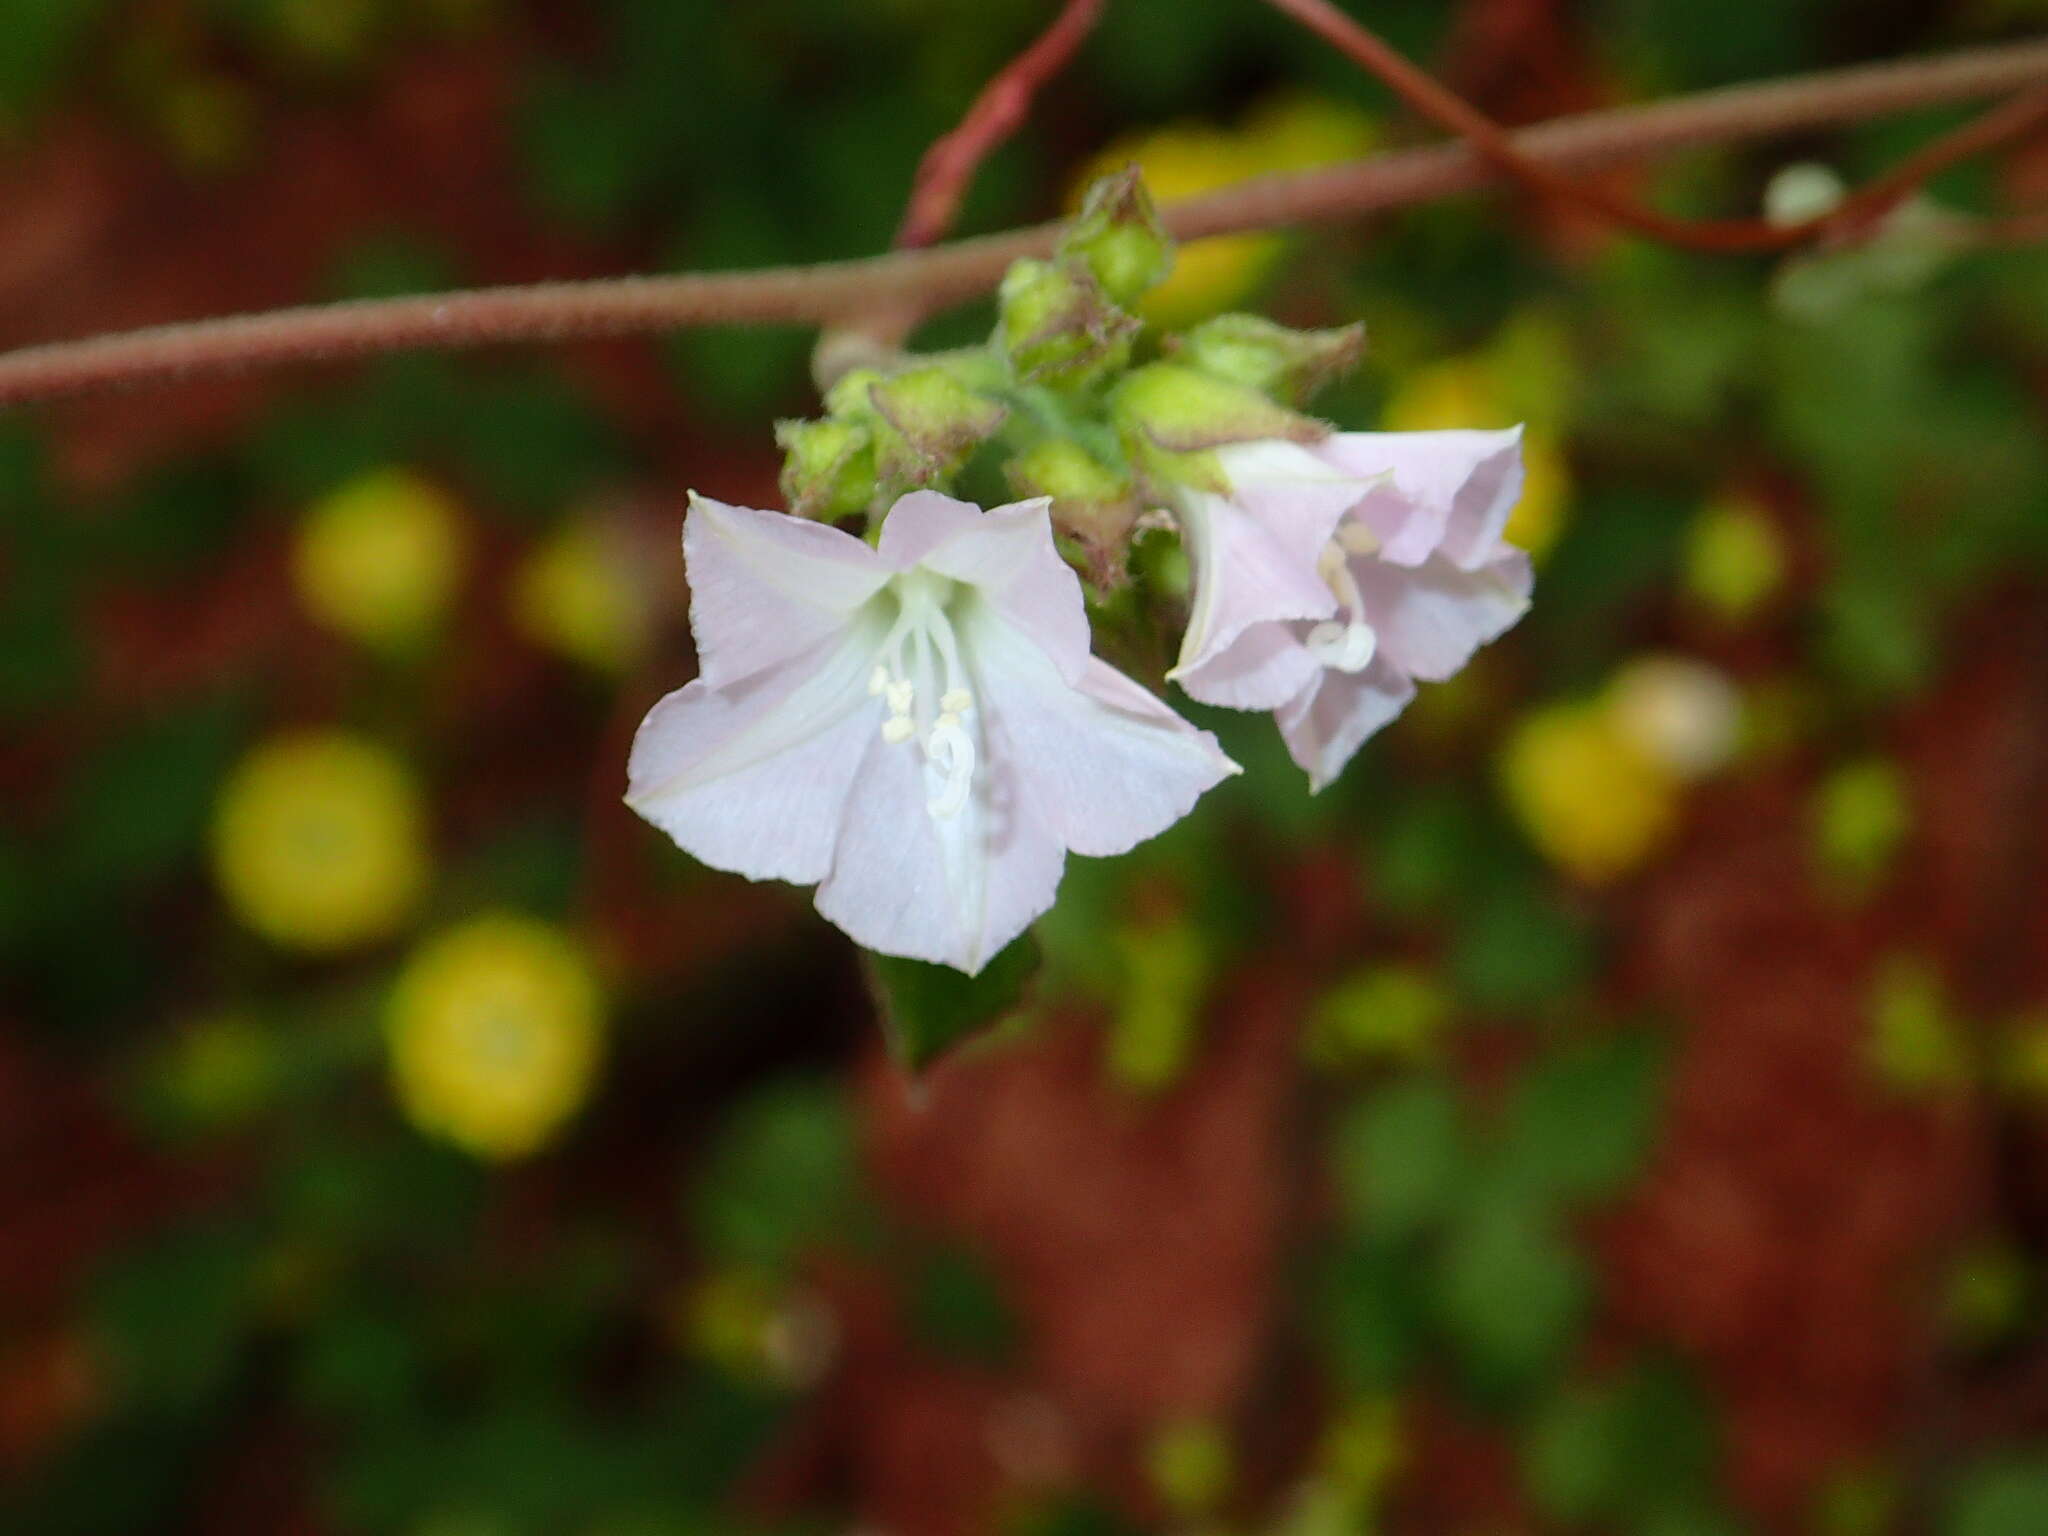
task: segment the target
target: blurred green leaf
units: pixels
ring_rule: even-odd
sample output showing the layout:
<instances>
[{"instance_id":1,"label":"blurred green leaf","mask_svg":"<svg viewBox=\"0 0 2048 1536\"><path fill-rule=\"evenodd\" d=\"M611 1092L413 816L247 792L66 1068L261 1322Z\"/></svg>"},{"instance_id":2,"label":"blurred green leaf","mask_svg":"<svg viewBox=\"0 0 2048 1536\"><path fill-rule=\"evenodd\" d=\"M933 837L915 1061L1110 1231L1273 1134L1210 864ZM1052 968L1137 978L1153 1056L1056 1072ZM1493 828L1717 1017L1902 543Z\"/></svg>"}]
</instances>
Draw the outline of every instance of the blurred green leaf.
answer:
<instances>
[{"instance_id":1,"label":"blurred green leaf","mask_svg":"<svg viewBox=\"0 0 2048 1536\"><path fill-rule=\"evenodd\" d=\"M1561 1235L1546 1205L1505 1183L1483 1192L1455 1220L1437 1266L1432 1304L1472 1387L1484 1396L1519 1395L1556 1368L1572 1346L1592 1298L1592 1281L1586 1262Z\"/></svg>"},{"instance_id":2,"label":"blurred green leaf","mask_svg":"<svg viewBox=\"0 0 2048 1536\"><path fill-rule=\"evenodd\" d=\"M1417 1076L1398 1080L1353 1107L1336 1127L1332 1150L1332 1168L1349 1217L1380 1237L1396 1240L1444 1217L1458 1193L1466 1166L1467 1148L1454 1089L1446 1078Z\"/></svg>"},{"instance_id":3,"label":"blurred green leaf","mask_svg":"<svg viewBox=\"0 0 2048 1536\"><path fill-rule=\"evenodd\" d=\"M1636 1174L1654 1135L1660 1098L1662 1051L1657 1039L1637 1031L1569 1046L1530 1068L1517 1087L1509 1111L1500 1155L1511 1176L1543 1191L1572 1199L1608 1197L1625 1187Z\"/></svg>"},{"instance_id":4,"label":"blurred green leaf","mask_svg":"<svg viewBox=\"0 0 2048 1536\"><path fill-rule=\"evenodd\" d=\"M1946 1536L2014 1536L2021 1532L2048 1530L2048 1459L2018 1456L1983 1463L1960 1476L1943 1529Z\"/></svg>"},{"instance_id":5,"label":"blurred green leaf","mask_svg":"<svg viewBox=\"0 0 2048 1536\"><path fill-rule=\"evenodd\" d=\"M1382 1394L1399 1388L1423 1350L1427 1312L1418 1266L1408 1245L1361 1237L1348 1241L1326 1260L1319 1277L1317 1316L1332 1373L1348 1392L1358 1395Z\"/></svg>"},{"instance_id":6,"label":"blurred green leaf","mask_svg":"<svg viewBox=\"0 0 2048 1536\"><path fill-rule=\"evenodd\" d=\"M838 1094L826 1085L788 1081L762 1092L735 1109L710 1151L693 1200L694 1227L706 1248L722 1262L784 1268L803 1247L840 1236L856 1193L855 1163L847 1111Z\"/></svg>"},{"instance_id":7,"label":"blurred green leaf","mask_svg":"<svg viewBox=\"0 0 2048 1536\"><path fill-rule=\"evenodd\" d=\"M971 977L951 967L881 955L868 956L882 1023L893 1056L907 1071L922 1072L947 1051L1016 1012L1040 964L1036 944L1028 933L991 959L980 973Z\"/></svg>"}]
</instances>

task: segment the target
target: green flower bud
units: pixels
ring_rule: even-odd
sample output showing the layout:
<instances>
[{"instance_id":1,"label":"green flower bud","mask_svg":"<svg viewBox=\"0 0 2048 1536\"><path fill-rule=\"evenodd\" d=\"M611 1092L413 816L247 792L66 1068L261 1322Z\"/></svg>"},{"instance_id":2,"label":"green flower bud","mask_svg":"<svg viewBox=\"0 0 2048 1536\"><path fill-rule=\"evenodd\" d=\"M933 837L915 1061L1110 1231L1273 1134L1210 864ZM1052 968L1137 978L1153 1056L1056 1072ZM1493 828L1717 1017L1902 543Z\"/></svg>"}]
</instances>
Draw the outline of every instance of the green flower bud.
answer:
<instances>
[{"instance_id":1,"label":"green flower bud","mask_svg":"<svg viewBox=\"0 0 2048 1536\"><path fill-rule=\"evenodd\" d=\"M945 367L933 364L869 383L865 394L875 416L876 469L884 493L931 485L956 471L978 445L995 432L1007 414L1005 406L970 389Z\"/></svg>"},{"instance_id":2,"label":"green flower bud","mask_svg":"<svg viewBox=\"0 0 2048 1536\"><path fill-rule=\"evenodd\" d=\"M1080 385L1125 362L1139 322L1110 302L1088 267L1077 260L1042 261L1020 260L1012 265L999 288L997 342L1022 380L1058 386Z\"/></svg>"},{"instance_id":3,"label":"green flower bud","mask_svg":"<svg viewBox=\"0 0 2048 1536\"><path fill-rule=\"evenodd\" d=\"M1077 259L1087 267L1106 296L1116 305L1129 306L1166 278L1174 263L1174 243L1164 228L1136 165L1095 181L1087 191L1081 212L1059 245L1059 255Z\"/></svg>"},{"instance_id":4,"label":"green flower bud","mask_svg":"<svg viewBox=\"0 0 2048 1536\"><path fill-rule=\"evenodd\" d=\"M829 418L818 420L784 420L776 423L774 435L785 456L779 484L788 507L794 515L833 522L866 509L875 496L877 485L873 433L861 422Z\"/></svg>"},{"instance_id":5,"label":"green flower bud","mask_svg":"<svg viewBox=\"0 0 2048 1536\"><path fill-rule=\"evenodd\" d=\"M1110 467L1071 439L1046 438L1010 460L1005 473L1019 497L1047 496L1053 498L1052 517L1057 530L1078 544L1092 582L1105 589L1121 583L1130 537L1140 509L1131 477L1120 469Z\"/></svg>"},{"instance_id":6,"label":"green flower bud","mask_svg":"<svg viewBox=\"0 0 2048 1536\"><path fill-rule=\"evenodd\" d=\"M1179 359L1210 375L1246 387L1287 404L1300 404L1356 366L1364 348L1364 327L1358 324L1336 329L1296 330L1252 314L1234 313L1213 317L1168 343Z\"/></svg>"},{"instance_id":7,"label":"green flower bud","mask_svg":"<svg viewBox=\"0 0 2048 1536\"><path fill-rule=\"evenodd\" d=\"M852 421L872 421L876 415L870 397L871 387L884 381L885 375L873 367L858 367L849 370L834 382L824 395L827 415Z\"/></svg>"},{"instance_id":8,"label":"green flower bud","mask_svg":"<svg viewBox=\"0 0 2048 1536\"><path fill-rule=\"evenodd\" d=\"M1118 385L1111 403L1112 418L1127 439L1136 438L1171 454L1195 453L1233 443L1261 439L1281 439L1301 443L1319 441L1329 431L1322 423L1276 404L1251 388L1177 362L1159 362L1134 370Z\"/></svg>"}]
</instances>

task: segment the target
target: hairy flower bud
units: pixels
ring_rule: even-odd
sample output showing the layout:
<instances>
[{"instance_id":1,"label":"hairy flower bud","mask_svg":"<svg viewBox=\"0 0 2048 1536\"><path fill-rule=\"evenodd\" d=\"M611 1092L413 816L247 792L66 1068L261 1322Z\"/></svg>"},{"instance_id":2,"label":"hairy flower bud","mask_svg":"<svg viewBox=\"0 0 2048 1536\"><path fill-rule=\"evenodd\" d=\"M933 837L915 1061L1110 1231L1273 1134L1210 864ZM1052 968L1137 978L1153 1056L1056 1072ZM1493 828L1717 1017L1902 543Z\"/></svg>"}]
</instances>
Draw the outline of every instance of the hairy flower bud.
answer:
<instances>
[{"instance_id":1,"label":"hairy flower bud","mask_svg":"<svg viewBox=\"0 0 2048 1536\"><path fill-rule=\"evenodd\" d=\"M831 523L865 510L876 494L877 481L873 434L867 425L857 421L828 418L816 420L785 420L775 423L775 437L785 456L779 483L787 506L793 514Z\"/></svg>"},{"instance_id":2,"label":"hairy flower bud","mask_svg":"<svg viewBox=\"0 0 2048 1536\"><path fill-rule=\"evenodd\" d=\"M1021 497L1047 496L1053 499L1052 518L1056 530L1078 544L1087 562L1087 573L1099 588L1117 585L1123 576L1129 540L1140 509L1133 482L1128 473L1104 463L1072 439L1047 438L1010 460L1005 469L1014 491Z\"/></svg>"},{"instance_id":3,"label":"hairy flower bud","mask_svg":"<svg viewBox=\"0 0 2048 1536\"><path fill-rule=\"evenodd\" d=\"M1129 306L1165 279L1174 264L1174 243L1162 225L1136 165L1126 165L1121 171L1097 180L1088 189L1080 213L1059 246L1061 255L1082 261L1113 304Z\"/></svg>"},{"instance_id":4,"label":"hairy flower bud","mask_svg":"<svg viewBox=\"0 0 2048 1536\"><path fill-rule=\"evenodd\" d=\"M1132 371L1117 387L1111 409L1120 431L1170 453L1193 453L1237 442L1278 439L1305 444L1319 440L1329 431L1322 423L1276 404L1251 388L1180 363L1160 361Z\"/></svg>"},{"instance_id":5,"label":"hairy flower bud","mask_svg":"<svg viewBox=\"0 0 2048 1536\"><path fill-rule=\"evenodd\" d=\"M1127 360L1132 339L1140 323L1110 301L1089 267L1077 258L1050 262L1024 260L1014 263L1004 277L998 294L999 314L996 341L1021 380L1066 388L1084 384Z\"/></svg>"},{"instance_id":6,"label":"hairy flower bud","mask_svg":"<svg viewBox=\"0 0 2048 1536\"><path fill-rule=\"evenodd\" d=\"M1359 323L1336 329L1296 330L1252 314L1235 313L1216 316L1168 342L1178 359L1216 378L1238 384L1289 405L1299 405L1355 367L1364 350L1365 330Z\"/></svg>"},{"instance_id":7,"label":"hairy flower bud","mask_svg":"<svg viewBox=\"0 0 2048 1536\"><path fill-rule=\"evenodd\" d=\"M1007 413L1005 407L970 388L944 366L935 364L870 382L865 393L873 412L877 475L882 486L890 492L932 485L957 471L974 449L1000 426Z\"/></svg>"}]
</instances>

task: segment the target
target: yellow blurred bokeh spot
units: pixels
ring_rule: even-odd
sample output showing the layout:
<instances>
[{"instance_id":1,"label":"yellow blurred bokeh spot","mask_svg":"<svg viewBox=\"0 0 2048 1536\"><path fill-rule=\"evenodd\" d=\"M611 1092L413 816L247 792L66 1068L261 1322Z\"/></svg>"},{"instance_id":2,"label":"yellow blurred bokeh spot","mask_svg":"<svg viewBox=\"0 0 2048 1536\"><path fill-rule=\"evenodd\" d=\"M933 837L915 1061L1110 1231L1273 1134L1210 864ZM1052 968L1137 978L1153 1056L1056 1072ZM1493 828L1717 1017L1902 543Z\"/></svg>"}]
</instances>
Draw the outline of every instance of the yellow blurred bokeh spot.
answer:
<instances>
[{"instance_id":1,"label":"yellow blurred bokeh spot","mask_svg":"<svg viewBox=\"0 0 2048 1536\"><path fill-rule=\"evenodd\" d=\"M218 799L212 833L213 868L223 896L240 921L280 946L314 952L342 950L388 937L410 916L425 885L429 867L421 796L412 775L398 758L372 741L345 732L320 730L282 736L256 747L230 775Z\"/></svg>"},{"instance_id":2,"label":"yellow blurred bokeh spot","mask_svg":"<svg viewBox=\"0 0 2048 1536\"><path fill-rule=\"evenodd\" d=\"M407 960L393 989L386 1022L391 1076L400 1104L415 1126L489 1160L526 1157L547 1142L587 1098L601 1048L603 1009L600 991L584 949L563 929L523 915L495 912L469 920L430 938Z\"/></svg>"},{"instance_id":3,"label":"yellow blurred bokeh spot","mask_svg":"<svg viewBox=\"0 0 2048 1536\"><path fill-rule=\"evenodd\" d=\"M1681 780L1632 741L1603 702L1554 704L1534 710L1513 729L1501 756L1499 771L1506 802L1535 846L1566 873L1588 884L1605 884L1637 869L1664 846L1677 826L1682 792Z\"/></svg>"},{"instance_id":4,"label":"yellow blurred bokeh spot","mask_svg":"<svg viewBox=\"0 0 2048 1536\"><path fill-rule=\"evenodd\" d=\"M461 579L466 551L459 511L445 492L412 470L389 467L360 474L309 508L294 551L293 574L301 603L318 623L357 642L380 649L402 649L422 639L445 614Z\"/></svg>"}]
</instances>

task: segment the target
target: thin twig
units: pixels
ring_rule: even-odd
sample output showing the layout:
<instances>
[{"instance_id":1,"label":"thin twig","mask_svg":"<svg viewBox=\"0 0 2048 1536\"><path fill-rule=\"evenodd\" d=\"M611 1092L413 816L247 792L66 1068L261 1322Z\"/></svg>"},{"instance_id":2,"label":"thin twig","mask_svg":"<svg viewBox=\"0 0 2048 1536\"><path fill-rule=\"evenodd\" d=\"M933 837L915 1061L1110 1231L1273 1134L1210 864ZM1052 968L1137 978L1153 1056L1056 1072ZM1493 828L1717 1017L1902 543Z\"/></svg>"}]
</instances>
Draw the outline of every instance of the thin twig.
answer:
<instances>
[{"instance_id":1,"label":"thin twig","mask_svg":"<svg viewBox=\"0 0 2048 1536\"><path fill-rule=\"evenodd\" d=\"M0 353L0 405L247 367L337 359L410 348L454 348L523 341L559 342L717 323L844 323L882 306L911 304L927 314L987 291L1015 258L1050 251L1061 226L1052 223L920 250L813 266L592 280L318 306L167 326ZM1584 170L1637 160L1688 147L1728 143L2048 85L2048 42L2028 42L1719 90L1652 105L1560 118L1510 135L1516 153L1556 169ZM1338 222L1486 186L1497 174L1467 146L1454 144L1376 157L1318 171L1260 178L1163 210L1168 228L1182 240L1236 231Z\"/></svg>"},{"instance_id":2,"label":"thin twig","mask_svg":"<svg viewBox=\"0 0 2048 1536\"><path fill-rule=\"evenodd\" d=\"M955 129L930 145L915 172L905 215L894 242L897 249L916 249L936 243L948 231L973 173L987 155L1024 123L1037 90L1065 67L1096 24L1103 0L1068 0L1050 27L988 82Z\"/></svg>"},{"instance_id":3,"label":"thin twig","mask_svg":"<svg viewBox=\"0 0 2048 1536\"><path fill-rule=\"evenodd\" d=\"M1533 192L1585 208L1624 228L1688 250L1728 253L1783 250L1865 229L1940 170L2048 122L2048 92L2028 93L1929 145L1881 180L1850 196L1840 207L1812 220L1783 225L1763 219L1678 219L1591 184L1569 178L1522 149L1516 137L1406 58L1369 29L1324 0L1266 0L1275 9L1297 21L1378 78L1421 116L1463 139L1481 159Z\"/></svg>"}]
</instances>

